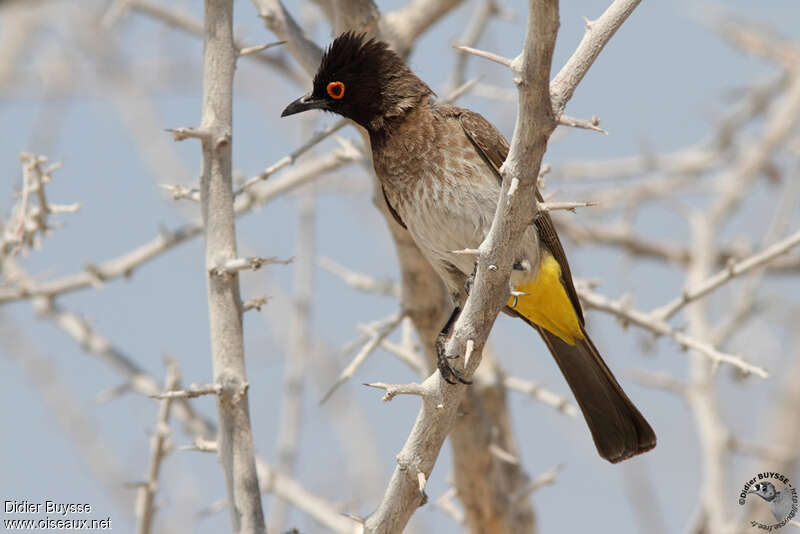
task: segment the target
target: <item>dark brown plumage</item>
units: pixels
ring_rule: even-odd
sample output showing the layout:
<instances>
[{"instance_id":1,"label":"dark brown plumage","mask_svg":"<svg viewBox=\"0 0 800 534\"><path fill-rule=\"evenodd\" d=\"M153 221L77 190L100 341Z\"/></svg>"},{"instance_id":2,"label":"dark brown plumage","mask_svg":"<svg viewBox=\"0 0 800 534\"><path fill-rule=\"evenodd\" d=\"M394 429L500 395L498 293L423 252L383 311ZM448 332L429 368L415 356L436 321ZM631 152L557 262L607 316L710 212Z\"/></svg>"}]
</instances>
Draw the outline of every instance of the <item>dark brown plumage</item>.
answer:
<instances>
[{"instance_id":1,"label":"dark brown plumage","mask_svg":"<svg viewBox=\"0 0 800 534\"><path fill-rule=\"evenodd\" d=\"M354 120L369 132L375 168L392 215L405 228L451 292L455 310L448 325L452 323L467 297L465 285L473 269L473 259L453 251L478 247L489 230L500 191L501 180L499 170L508 154L509 145L496 128L479 114L453 106L433 103L430 88L410 71L402 59L384 43L346 32L334 41L324 55L310 94L290 104L283 112L283 117L309 109L323 109ZM510 284L524 295L509 300L505 313L522 318L539 332L562 371L579 404L601 456L614 463L655 447L656 437L652 429L620 387L585 331L582 311L565 254L549 214L543 212L527 230L519 244ZM447 381L464 380L451 368L445 355L440 353L440 370Z\"/></svg>"}]
</instances>

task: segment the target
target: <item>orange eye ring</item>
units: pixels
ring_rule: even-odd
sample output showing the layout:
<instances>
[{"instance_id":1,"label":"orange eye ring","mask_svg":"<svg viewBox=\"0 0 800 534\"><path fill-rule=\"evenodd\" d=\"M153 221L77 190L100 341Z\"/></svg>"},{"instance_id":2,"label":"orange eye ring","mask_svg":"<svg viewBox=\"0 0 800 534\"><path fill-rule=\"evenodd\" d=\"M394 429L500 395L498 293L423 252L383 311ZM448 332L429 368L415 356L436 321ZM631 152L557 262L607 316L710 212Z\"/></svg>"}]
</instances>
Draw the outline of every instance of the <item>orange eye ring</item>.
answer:
<instances>
[{"instance_id":1,"label":"orange eye ring","mask_svg":"<svg viewBox=\"0 0 800 534\"><path fill-rule=\"evenodd\" d=\"M338 100L344 97L345 91L345 84L339 81L335 81L328 84L326 89L329 96L334 99Z\"/></svg>"}]
</instances>

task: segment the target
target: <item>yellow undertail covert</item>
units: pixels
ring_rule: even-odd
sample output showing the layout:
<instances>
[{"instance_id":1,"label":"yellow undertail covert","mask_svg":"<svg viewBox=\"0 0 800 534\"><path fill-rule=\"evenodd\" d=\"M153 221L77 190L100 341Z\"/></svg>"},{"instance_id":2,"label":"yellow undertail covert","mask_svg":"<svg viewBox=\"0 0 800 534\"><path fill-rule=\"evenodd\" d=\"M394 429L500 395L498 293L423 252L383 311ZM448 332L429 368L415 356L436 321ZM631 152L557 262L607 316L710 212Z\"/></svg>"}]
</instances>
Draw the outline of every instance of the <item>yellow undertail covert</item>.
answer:
<instances>
[{"instance_id":1,"label":"yellow undertail covert","mask_svg":"<svg viewBox=\"0 0 800 534\"><path fill-rule=\"evenodd\" d=\"M574 345L576 340L584 337L577 315L562 283L560 266L555 258L550 254L545 254L540 264L537 275L526 283L516 286L514 290L526 294L517 297L515 305L514 296L508 300L507 305L522 315L531 322L547 330L561 339L569 345Z\"/></svg>"}]
</instances>

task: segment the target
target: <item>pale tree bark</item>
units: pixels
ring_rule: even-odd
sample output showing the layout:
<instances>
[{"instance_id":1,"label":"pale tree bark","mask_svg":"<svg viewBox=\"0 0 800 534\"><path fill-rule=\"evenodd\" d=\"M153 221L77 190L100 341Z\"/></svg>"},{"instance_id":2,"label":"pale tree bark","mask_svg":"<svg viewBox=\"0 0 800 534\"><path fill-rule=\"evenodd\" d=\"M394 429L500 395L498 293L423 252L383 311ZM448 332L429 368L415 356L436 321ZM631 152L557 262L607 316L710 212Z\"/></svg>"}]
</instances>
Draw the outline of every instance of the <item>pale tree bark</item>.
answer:
<instances>
[{"instance_id":1,"label":"pale tree bark","mask_svg":"<svg viewBox=\"0 0 800 534\"><path fill-rule=\"evenodd\" d=\"M219 424L218 453L225 475L232 528L235 533L265 533L265 526L255 460L249 412L242 326L242 307L237 270L219 269L236 258L235 214L233 204L232 173L232 88L237 53L233 38L233 0L205 0L205 31L203 81L203 110L201 127L193 133L202 140L203 166L201 180L201 205L205 235L207 283L214 384L218 386L217 405Z\"/></svg>"}]
</instances>

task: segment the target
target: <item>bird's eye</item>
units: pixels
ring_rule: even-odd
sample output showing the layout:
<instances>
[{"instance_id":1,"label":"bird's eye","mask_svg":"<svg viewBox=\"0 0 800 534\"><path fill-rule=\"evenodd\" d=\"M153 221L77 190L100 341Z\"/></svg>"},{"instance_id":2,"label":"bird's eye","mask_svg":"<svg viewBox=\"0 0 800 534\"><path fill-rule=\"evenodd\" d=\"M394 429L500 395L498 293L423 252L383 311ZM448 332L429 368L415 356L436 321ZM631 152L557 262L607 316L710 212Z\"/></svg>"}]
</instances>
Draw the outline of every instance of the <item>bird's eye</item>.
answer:
<instances>
[{"instance_id":1,"label":"bird's eye","mask_svg":"<svg viewBox=\"0 0 800 534\"><path fill-rule=\"evenodd\" d=\"M337 82L332 82L327 85L327 92L330 97L337 100L343 98L345 91L345 86L343 82L335 81Z\"/></svg>"}]
</instances>

